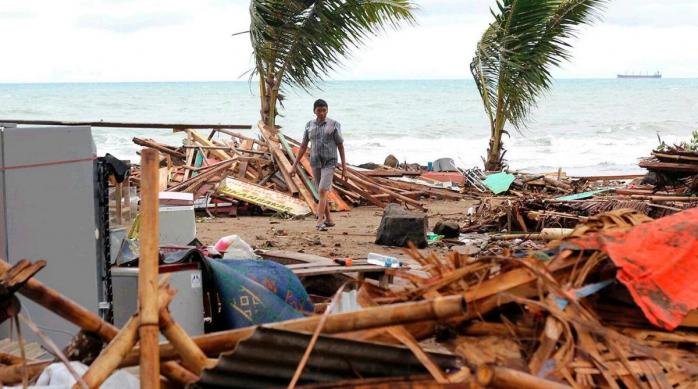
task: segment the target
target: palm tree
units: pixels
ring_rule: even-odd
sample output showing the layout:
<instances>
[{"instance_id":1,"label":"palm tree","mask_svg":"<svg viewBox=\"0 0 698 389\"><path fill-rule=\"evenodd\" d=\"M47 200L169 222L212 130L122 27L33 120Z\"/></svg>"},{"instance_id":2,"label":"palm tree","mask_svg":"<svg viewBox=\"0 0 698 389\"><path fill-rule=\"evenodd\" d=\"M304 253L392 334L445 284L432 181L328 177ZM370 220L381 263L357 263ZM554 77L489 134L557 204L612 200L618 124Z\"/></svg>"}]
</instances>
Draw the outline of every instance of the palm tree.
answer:
<instances>
[{"instance_id":1,"label":"palm tree","mask_svg":"<svg viewBox=\"0 0 698 389\"><path fill-rule=\"evenodd\" d=\"M397 28L402 22L413 23L415 6L410 0L251 0L250 9L251 19L250 36L254 52L255 66L254 73L259 75L262 121L273 129L277 112L276 102L283 99L280 90L282 85L297 86L307 90L336 67L341 59L347 57L351 49L360 45L369 35L374 35L388 27Z\"/></svg>"},{"instance_id":2,"label":"palm tree","mask_svg":"<svg viewBox=\"0 0 698 389\"><path fill-rule=\"evenodd\" d=\"M580 25L589 24L598 19L601 11L608 0L497 0L497 9L491 11L495 19L486 30L477 46L475 56L470 65L471 71L482 98L491 129L491 135L484 168L489 171L500 171L503 167L504 150L502 144L502 134L509 134L505 129L507 122L519 131L525 124L525 119L536 103L536 99L551 86L551 68L559 65L570 58L570 40L575 37Z\"/></svg>"}]
</instances>

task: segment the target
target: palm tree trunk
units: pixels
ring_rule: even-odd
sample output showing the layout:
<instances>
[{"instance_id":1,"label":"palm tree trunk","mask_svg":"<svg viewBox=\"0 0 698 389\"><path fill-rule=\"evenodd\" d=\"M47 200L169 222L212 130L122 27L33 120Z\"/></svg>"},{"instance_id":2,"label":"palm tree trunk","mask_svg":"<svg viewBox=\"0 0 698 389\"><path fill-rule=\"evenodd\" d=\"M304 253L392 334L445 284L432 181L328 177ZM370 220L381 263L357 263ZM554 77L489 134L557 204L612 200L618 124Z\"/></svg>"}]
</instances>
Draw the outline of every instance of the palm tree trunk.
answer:
<instances>
[{"instance_id":1,"label":"palm tree trunk","mask_svg":"<svg viewBox=\"0 0 698 389\"><path fill-rule=\"evenodd\" d=\"M491 136L487 153L487 159L485 163L485 171L501 171L503 167L502 164L502 143L501 139L505 122L503 94L500 92L498 97L496 117L491 130Z\"/></svg>"}]
</instances>

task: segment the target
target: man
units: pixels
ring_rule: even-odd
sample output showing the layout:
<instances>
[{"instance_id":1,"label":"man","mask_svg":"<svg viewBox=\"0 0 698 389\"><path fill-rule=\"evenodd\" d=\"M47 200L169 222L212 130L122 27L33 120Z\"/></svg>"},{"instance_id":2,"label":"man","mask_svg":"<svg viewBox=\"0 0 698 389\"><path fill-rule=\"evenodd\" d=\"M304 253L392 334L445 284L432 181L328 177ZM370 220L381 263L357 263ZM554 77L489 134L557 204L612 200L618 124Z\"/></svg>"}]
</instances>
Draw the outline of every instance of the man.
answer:
<instances>
[{"instance_id":1,"label":"man","mask_svg":"<svg viewBox=\"0 0 698 389\"><path fill-rule=\"evenodd\" d=\"M291 176L295 175L298 163L303 157L308 147L308 142L312 143L310 158L314 182L319 191L318 218L317 229L326 232L327 228L335 225L331 218L327 199L332 187L334 171L338 161L337 156L337 150L341 158L342 168L342 180L346 180L346 162L340 123L327 117L328 105L324 100L319 99L314 102L313 109L316 119L309 121L306 125L301 147L297 158L289 172Z\"/></svg>"}]
</instances>

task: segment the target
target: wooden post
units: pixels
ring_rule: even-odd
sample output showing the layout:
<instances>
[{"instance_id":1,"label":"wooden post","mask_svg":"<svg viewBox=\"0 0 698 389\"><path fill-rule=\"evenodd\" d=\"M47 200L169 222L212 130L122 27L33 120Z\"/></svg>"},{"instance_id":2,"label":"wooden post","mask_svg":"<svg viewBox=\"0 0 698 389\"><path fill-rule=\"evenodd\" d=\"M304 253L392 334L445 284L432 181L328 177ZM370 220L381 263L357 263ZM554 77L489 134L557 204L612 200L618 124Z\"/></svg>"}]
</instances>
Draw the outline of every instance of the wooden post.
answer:
<instances>
[{"instance_id":1,"label":"wooden post","mask_svg":"<svg viewBox=\"0 0 698 389\"><path fill-rule=\"evenodd\" d=\"M122 183L116 182L114 188L115 207L116 219L116 223L119 227L123 224L123 211L122 207L123 197L123 190Z\"/></svg>"},{"instance_id":2,"label":"wooden post","mask_svg":"<svg viewBox=\"0 0 698 389\"><path fill-rule=\"evenodd\" d=\"M140 325L140 317L136 312L127 322L104 350L100 354L97 359L93 362L83 377L84 380L90 388L98 388L113 372L119 365L123 359L135 345L138 339L138 332ZM174 297L175 290L164 284L158 296L158 306L162 308L166 307ZM80 389L79 385L75 384L72 389Z\"/></svg>"},{"instance_id":3,"label":"wooden post","mask_svg":"<svg viewBox=\"0 0 698 389\"><path fill-rule=\"evenodd\" d=\"M132 221L133 217L131 210L130 182L128 175L122 184L123 194L122 195L126 211L126 222L129 223Z\"/></svg>"},{"instance_id":4,"label":"wooden post","mask_svg":"<svg viewBox=\"0 0 698 389\"><path fill-rule=\"evenodd\" d=\"M138 285L139 309L140 322L138 331L141 345L140 366L140 373L141 387L148 388L159 388L160 380L159 359L158 292L159 250L159 152L154 149L144 149L141 153L142 163L141 180L141 213L139 274Z\"/></svg>"},{"instance_id":5,"label":"wooden post","mask_svg":"<svg viewBox=\"0 0 698 389\"><path fill-rule=\"evenodd\" d=\"M174 347L181 356L184 367L192 371L197 375L201 375L203 369L207 367L208 361L206 356L181 326L173 320L167 307L160 309L160 323L161 331Z\"/></svg>"},{"instance_id":6,"label":"wooden post","mask_svg":"<svg viewBox=\"0 0 698 389\"><path fill-rule=\"evenodd\" d=\"M19 293L63 318L87 332L95 333L105 340L110 341L119 333L117 328L101 319L100 317L59 293L59 292L47 286L32 277L19 291ZM185 384L195 381L198 378L175 362L168 362L162 366L163 368L163 374L173 381ZM0 275L6 272L13 267L8 263L0 259Z\"/></svg>"}]
</instances>

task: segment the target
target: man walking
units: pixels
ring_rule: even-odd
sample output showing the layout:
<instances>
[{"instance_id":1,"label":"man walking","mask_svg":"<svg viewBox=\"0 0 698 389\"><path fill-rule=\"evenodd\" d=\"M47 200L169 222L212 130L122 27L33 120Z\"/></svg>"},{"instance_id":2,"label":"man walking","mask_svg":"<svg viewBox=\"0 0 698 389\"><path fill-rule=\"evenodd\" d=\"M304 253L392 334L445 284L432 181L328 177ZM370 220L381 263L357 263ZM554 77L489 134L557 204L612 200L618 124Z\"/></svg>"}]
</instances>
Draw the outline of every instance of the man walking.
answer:
<instances>
[{"instance_id":1,"label":"man walking","mask_svg":"<svg viewBox=\"0 0 698 389\"><path fill-rule=\"evenodd\" d=\"M308 147L308 142L312 143L310 156L313 178L320 195L318 207L318 220L317 229L323 231L335 225L331 218L327 198L332 186L334 171L338 161L337 150L341 158L342 168L342 180L346 180L346 162L340 123L327 117L328 105L324 100L319 99L314 102L313 109L316 119L309 121L306 125L299 153L289 173L293 176Z\"/></svg>"}]
</instances>

